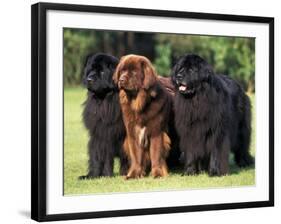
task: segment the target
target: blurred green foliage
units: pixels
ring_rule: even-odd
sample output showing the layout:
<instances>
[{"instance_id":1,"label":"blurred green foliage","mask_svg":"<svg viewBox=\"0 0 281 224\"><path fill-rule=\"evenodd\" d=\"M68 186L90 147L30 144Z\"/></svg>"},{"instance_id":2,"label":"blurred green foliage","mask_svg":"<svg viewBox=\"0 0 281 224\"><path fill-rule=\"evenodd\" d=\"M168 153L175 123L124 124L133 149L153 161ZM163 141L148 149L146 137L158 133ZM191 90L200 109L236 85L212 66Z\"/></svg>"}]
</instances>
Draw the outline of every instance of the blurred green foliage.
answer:
<instances>
[{"instance_id":1,"label":"blurred green foliage","mask_svg":"<svg viewBox=\"0 0 281 224\"><path fill-rule=\"evenodd\" d=\"M207 60L213 67L216 73L224 74L228 75L242 83L245 89L251 92L254 92L255 62L255 40L252 38L228 37L205 36L187 35L175 35L159 34L156 36L158 45L167 45L167 41L171 47L175 60L182 55L189 53L195 53ZM160 74L169 74L169 71ZM156 69L160 72L160 67Z\"/></svg>"},{"instance_id":2,"label":"blurred green foliage","mask_svg":"<svg viewBox=\"0 0 281 224\"><path fill-rule=\"evenodd\" d=\"M155 67L159 75L160 74L163 76L168 76L170 72L171 64L172 64L171 61L172 51L171 46L168 42L167 44L157 44L155 48L156 50L156 58L154 62Z\"/></svg>"},{"instance_id":3,"label":"blurred green foliage","mask_svg":"<svg viewBox=\"0 0 281 224\"><path fill-rule=\"evenodd\" d=\"M94 38L89 38L89 34L88 36L85 32L72 32L71 30L67 29L64 32L64 83L67 84L76 84L81 83L81 74L83 67L83 62L85 55L85 54L90 48L96 44L96 42Z\"/></svg>"},{"instance_id":4,"label":"blurred green foliage","mask_svg":"<svg viewBox=\"0 0 281 224\"><path fill-rule=\"evenodd\" d=\"M148 57L153 63L157 71L160 75L167 76L170 74L171 67L179 56L189 53L193 53L202 57L212 65L216 73L220 73L228 75L242 83L245 89L254 93L255 61L255 38L237 37L206 36L175 34L167 34L132 32L112 31L105 31L81 29L64 28L64 81L65 85L76 85L81 83L81 76L85 59L87 54L102 52L111 54L119 58L126 54L139 54Z\"/></svg>"}]
</instances>

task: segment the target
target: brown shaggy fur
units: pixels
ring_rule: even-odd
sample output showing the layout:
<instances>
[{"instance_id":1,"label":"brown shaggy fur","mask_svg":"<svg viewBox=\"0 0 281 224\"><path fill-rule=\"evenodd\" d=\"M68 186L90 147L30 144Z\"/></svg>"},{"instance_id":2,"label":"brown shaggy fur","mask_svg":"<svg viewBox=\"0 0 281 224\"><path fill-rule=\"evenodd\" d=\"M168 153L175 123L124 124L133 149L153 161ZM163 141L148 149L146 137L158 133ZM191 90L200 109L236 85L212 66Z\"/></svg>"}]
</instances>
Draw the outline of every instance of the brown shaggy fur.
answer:
<instances>
[{"instance_id":1,"label":"brown shaggy fur","mask_svg":"<svg viewBox=\"0 0 281 224\"><path fill-rule=\"evenodd\" d=\"M120 62L116 69L113 79L117 83L120 90L119 95L120 103L127 134L124 144L124 149L130 160L130 167L128 172L126 178L139 178L145 175L148 167L151 166L151 176L156 177L168 176L168 171L166 161L170 148L171 143L168 134L168 123L170 114L172 107L171 95L167 91L161 84L151 63L148 59L142 56L134 55L128 55L121 58Z\"/></svg>"}]
</instances>

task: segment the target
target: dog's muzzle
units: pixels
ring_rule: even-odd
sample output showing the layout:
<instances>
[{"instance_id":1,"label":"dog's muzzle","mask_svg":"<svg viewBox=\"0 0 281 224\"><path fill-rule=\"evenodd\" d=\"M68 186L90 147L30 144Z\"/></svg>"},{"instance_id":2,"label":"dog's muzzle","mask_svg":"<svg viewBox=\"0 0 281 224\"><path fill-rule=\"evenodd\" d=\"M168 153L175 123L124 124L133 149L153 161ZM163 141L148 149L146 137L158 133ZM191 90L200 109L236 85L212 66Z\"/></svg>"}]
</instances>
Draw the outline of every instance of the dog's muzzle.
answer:
<instances>
[{"instance_id":1,"label":"dog's muzzle","mask_svg":"<svg viewBox=\"0 0 281 224\"><path fill-rule=\"evenodd\" d=\"M119 88L125 87L126 81L126 77L122 76L119 78L118 84Z\"/></svg>"}]
</instances>

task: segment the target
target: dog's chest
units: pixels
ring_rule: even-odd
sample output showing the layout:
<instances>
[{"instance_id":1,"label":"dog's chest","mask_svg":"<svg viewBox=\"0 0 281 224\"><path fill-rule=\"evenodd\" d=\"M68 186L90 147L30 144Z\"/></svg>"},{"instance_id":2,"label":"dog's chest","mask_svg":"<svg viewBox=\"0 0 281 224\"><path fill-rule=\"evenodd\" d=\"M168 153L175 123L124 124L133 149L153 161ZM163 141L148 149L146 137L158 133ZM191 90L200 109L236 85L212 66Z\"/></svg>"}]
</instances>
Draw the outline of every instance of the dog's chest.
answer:
<instances>
[{"instance_id":1,"label":"dog's chest","mask_svg":"<svg viewBox=\"0 0 281 224\"><path fill-rule=\"evenodd\" d=\"M195 97L191 99L180 98L182 99L176 99L175 106L175 113L176 121L177 125L182 126L189 126L190 128L194 127L198 124L199 124L208 120L211 114L211 106L210 106L208 101L206 101L204 97Z\"/></svg>"}]
</instances>

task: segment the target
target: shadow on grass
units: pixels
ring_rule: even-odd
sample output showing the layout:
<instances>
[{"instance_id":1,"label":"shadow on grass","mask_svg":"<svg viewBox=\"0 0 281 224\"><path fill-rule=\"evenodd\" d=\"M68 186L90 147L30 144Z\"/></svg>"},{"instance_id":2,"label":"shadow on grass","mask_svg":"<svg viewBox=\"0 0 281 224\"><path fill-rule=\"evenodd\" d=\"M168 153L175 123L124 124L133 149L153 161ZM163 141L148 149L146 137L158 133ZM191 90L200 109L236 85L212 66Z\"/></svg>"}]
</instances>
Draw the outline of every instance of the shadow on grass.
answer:
<instances>
[{"instance_id":1,"label":"shadow on grass","mask_svg":"<svg viewBox=\"0 0 281 224\"><path fill-rule=\"evenodd\" d=\"M255 164L245 167L241 167L237 166L235 162L231 159L230 158L229 167L229 175L237 175L241 173L243 171L247 171L253 169L255 169ZM183 165L181 166L174 167L169 169L169 173L182 175L183 173ZM200 172L199 174L207 173L207 171L202 171L204 172Z\"/></svg>"},{"instance_id":2,"label":"shadow on grass","mask_svg":"<svg viewBox=\"0 0 281 224\"><path fill-rule=\"evenodd\" d=\"M229 174L227 175L238 175L242 172L245 172L255 168L255 164L252 165L247 167L241 167L237 166L235 162L230 158L229 167ZM184 176L183 171L183 169L184 171L183 164L175 167L170 167L169 170L169 174L176 175ZM124 180L126 179L124 175L122 176L120 175L119 170L119 161L117 162L116 160L115 170L112 177L117 178L120 177L124 179ZM83 180L96 180L102 178L100 177L84 178L79 177L76 179ZM149 168L146 173L145 177L149 177L150 173ZM207 171L203 171L198 174L207 174ZM110 177L102 177L103 178L112 178Z\"/></svg>"},{"instance_id":3,"label":"shadow on grass","mask_svg":"<svg viewBox=\"0 0 281 224\"><path fill-rule=\"evenodd\" d=\"M241 173L243 171L247 171L253 169L255 169L255 166L253 165L246 167L240 168L242 167L240 167L235 164L230 164L229 171L229 175L237 175ZM175 168L171 168L169 171L169 173L174 174L183 175L183 169L182 167L179 167ZM207 173L207 171L202 171L204 172L198 173L200 174Z\"/></svg>"},{"instance_id":4,"label":"shadow on grass","mask_svg":"<svg viewBox=\"0 0 281 224\"><path fill-rule=\"evenodd\" d=\"M234 174L238 174L242 171L249 171L247 170L255 169L255 165L254 164L247 167L240 167L235 164L230 164L230 173L229 173L230 175Z\"/></svg>"}]
</instances>

